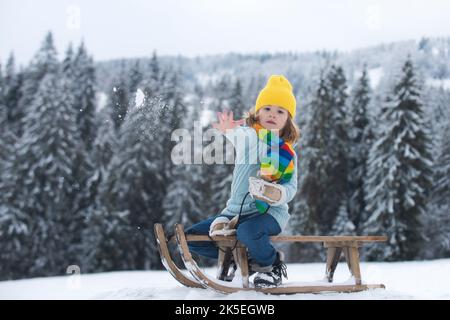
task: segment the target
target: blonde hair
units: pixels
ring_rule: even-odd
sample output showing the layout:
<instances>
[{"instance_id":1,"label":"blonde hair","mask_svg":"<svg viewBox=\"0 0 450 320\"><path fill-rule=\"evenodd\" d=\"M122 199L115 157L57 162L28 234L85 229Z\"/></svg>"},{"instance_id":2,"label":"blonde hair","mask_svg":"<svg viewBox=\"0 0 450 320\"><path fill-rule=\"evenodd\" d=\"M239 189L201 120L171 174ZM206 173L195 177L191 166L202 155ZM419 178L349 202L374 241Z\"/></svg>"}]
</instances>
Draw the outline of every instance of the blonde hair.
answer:
<instances>
[{"instance_id":1,"label":"blonde hair","mask_svg":"<svg viewBox=\"0 0 450 320\"><path fill-rule=\"evenodd\" d=\"M301 138L301 132L298 126L295 124L290 115L288 115L288 118L284 127L280 131L280 137L284 139L284 140L292 145L296 142ZM252 127L254 124L259 123L259 116L253 107L252 109L245 113L243 118L245 119L247 126Z\"/></svg>"}]
</instances>

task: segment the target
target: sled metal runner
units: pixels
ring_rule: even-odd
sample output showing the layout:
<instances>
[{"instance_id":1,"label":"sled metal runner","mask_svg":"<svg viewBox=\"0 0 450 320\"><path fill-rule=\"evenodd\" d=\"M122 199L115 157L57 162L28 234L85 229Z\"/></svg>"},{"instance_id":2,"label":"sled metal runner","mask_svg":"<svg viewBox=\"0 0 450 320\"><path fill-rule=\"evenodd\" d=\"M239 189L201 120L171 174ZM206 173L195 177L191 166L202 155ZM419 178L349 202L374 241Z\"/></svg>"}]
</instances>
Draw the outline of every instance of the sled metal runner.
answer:
<instances>
[{"instance_id":1,"label":"sled metal runner","mask_svg":"<svg viewBox=\"0 0 450 320\"><path fill-rule=\"evenodd\" d=\"M248 280L248 261L246 253L246 248L241 244L235 245L235 237L213 237L220 248L235 247L233 254L241 272L243 282L242 287L233 286L229 283L212 278L203 272L192 257L188 245L188 241L212 241L208 236L185 236L183 225L177 224L175 227L175 234L179 250L186 268L198 282L206 288L222 293L232 293L242 291L252 291L261 292L267 294L285 294L308 293L333 292L355 292L378 288L385 288L384 284L362 284L359 266L359 258L358 247L364 242L378 242L387 241L386 237L306 237L306 242L324 242L324 247L328 249L327 256L326 273L327 285L301 285L287 284L276 287L256 288L250 286ZM334 271L336 267L342 252L344 253L346 258L349 269L355 280L355 284L332 284ZM301 237L296 236L290 237L272 237L271 240L302 242ZM218 275L221 274L221 263L219 254L219 270Z\"/></svg>"}]
</instances>

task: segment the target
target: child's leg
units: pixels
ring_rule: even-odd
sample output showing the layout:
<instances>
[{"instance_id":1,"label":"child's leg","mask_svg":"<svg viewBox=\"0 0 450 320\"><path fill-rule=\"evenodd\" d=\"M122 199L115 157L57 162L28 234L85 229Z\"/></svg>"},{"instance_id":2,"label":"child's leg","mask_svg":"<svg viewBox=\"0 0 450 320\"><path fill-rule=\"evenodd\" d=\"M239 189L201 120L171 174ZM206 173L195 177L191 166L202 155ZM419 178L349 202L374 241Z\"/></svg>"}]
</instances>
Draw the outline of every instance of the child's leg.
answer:
<instances>
[{"instance_id":1,"label":"child's leg","mask_svg":"<svg viewBox=\"0 0 450 320\"><path fill-rule=\"evenodd\" d=\"M191 252L196 253L196 254L210 258L217 259L218 257L218 249L213 242L209 241L196 241L192 242L188 242L188 246ZM209 234L210 225L217 216L215 217L209 218L198 223L193 225L185 230L185 234L205 235Z\"/></svg>"},{"instance_id":2,"label":"child's leg","mask_svg":"<svg viewBox=\"0 0 450 320\"><path fill-rule=\"evenodd\" d=\"M270 236L277 235L281 232L281 230L275 218L268 214L262 214L253 216L248 219L242 219L237 228L237 239L247 246L250 255L255 262L262 267L270 266L276 261L276 251L270 241Z\"/></svg>"}]
</instances>

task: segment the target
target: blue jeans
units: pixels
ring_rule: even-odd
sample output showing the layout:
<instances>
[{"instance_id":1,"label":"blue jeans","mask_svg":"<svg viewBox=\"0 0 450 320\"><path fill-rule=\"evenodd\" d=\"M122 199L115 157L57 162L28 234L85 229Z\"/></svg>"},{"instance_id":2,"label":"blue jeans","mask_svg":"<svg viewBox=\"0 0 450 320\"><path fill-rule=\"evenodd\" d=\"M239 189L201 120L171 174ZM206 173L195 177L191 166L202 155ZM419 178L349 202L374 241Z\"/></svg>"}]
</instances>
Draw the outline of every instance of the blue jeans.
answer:
<instances>
[{"instance_id":1,"label":"blue jeans","mask_svg":"<svg viewBox=\"0 0 450 320\"><path fill-rule=\"evenodd\" d=\"M236 236L239 241L246 245L253 262L255 262L262 267L271 265L275 262L276 256L276 251L270 242L270 236L277 235L282 231L274 217L268 214L262 214L258 212L254 214L242 215L238 224ZM218 249L214 243L210 241L196 241L188 243L190 251L202 256L218 259ZM208 235L210 226L213 220L219 216L226 216L231 220L234 216L219 215L202 221L190 227L185 230L185 234Z\"/></svg>"}]
</instances>

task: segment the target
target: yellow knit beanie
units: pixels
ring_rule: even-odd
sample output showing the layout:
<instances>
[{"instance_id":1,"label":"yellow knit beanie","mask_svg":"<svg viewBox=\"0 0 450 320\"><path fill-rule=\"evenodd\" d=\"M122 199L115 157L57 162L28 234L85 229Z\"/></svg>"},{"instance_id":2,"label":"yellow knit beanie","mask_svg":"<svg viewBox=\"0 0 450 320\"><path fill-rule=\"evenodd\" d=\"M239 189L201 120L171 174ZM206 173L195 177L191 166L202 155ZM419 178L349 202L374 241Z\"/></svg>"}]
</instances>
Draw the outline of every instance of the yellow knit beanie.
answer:
<instances>
[{"instance_id":1,"label":"yellow knit beanie","mask_svg":"<svg viewBox=\"0 0 450 320\"><path fill-rule=\"evenodd\" d=\"M260 92L256 101L255 112L264 106L269 105L275 105L283 108L287 110L293 119L295 117L296 109L296 99L292 91L292 86L288 80L284 76L280 75L271 75L266 85Z\"/></svg>"}]
</instances>

